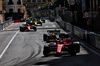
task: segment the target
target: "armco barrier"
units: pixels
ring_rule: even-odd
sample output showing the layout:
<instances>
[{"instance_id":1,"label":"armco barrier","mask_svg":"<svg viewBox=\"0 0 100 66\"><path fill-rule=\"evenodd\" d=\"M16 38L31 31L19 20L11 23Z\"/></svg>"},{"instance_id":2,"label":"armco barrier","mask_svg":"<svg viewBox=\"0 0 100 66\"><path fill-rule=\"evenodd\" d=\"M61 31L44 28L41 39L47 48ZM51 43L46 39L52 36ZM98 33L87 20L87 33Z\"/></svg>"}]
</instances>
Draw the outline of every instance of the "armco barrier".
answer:
<instances>
[{"instance_id":1,"label":"armco barrier","mask_svg":"<svg viewBox=\"0 0 100 66\"><path fill-rule=\"evenodd\" d=\"M99 49L100 49L100 35L96 34L96 33L85 30L82 29L76 26L69 24L71 23L66 22L66 30L67 30L74 34L75 35L88 44ZM58 20L62 22L59 22L64 29L65 27L64 22L59 16L59 19Z\"/></svg>"},{"instance_id":2,"label":"armco barrier","mask_svg":"<svg viewBox=\"0 0 100 66\"><path fill-rule=\"evenodd\" d=\"M0 31L7 27L11 24L12 24L12 19L8 20L0 24Z\"/></svg>"},{"instance_id":3,"label":"armco barrier","mask_svg":"<svg viewBox=\"0 0 100 66\"><path fill-rule=\"evenodd\" d=\"M61 18L61 17L58 18L61 20L61 24L64 29L64 23L62 19Z\"/></svg>"},{"instance_id":4,"label":"armco barrier","mask_svg":"<svg viewBox=\"0 0 100 66\"><path fill-rule=\"evenodd\" d=\"M66 23L67 22L63 21L64 25L64 29L66 29Z\"/></svg>"},{"instance_id":5,"label":"armco barrier","mask_svg":"<svg viewBox=\"0 0 100 66\"><path fill-rule=\"evenodd\" d=\"M4 21L2 24L3 30L5 28Z\"/></svg>"},{"instance_id":6,"label":"armco barrier","mask_svg":"<svg viewBox=\"0 0 100 66\"><path fill-rule=\"evenodd\" d=\"M80 28L76 26L74 26L74 34L80 38L81 39L83 39L85 33L84 33L83 29Z\"/></svg>"},{"instance_id":7,"label":"armco barrier","mask_svg":"<svg viewBox=\"0 0 100 66\"><path fill-rule=\"evenodd\" d=\"M8 22L4 22L4 28L7 27L6 23Z\"/></svg>"},{"instance_id":8,"label":"armco barrier","mask_svg":"<svg viewBox=\"0 0 100 66\"><path fill-rule=\"evenodd\" d=\"M55 21L59 22L62 28L63 28L63 20L57 15L59 17L56 17Z\"/></svg>"},{"instance_id":9,"label":"armco barrier","mask_svg":"<svg viewBox=\"0 0 100 66\"><path fill-rule=\"evenodd\" d=\"M88 42L87 39L88 31L87 30L83 30L83 39L81 39L87 43Z\"/></svg>"},{"instance_id":10,"label":"armco barrier","mask_svg":"<svg viewBox=\"0 0 100 66\"><path fill-rule=\"evenodd\" d=\"M0 26L0 31L3 30L3 27L1 23Z\"/></svg>"},{"instance_id":11,"label":"armco barrier","mask_svg":"<svg viewBox=\"0 0 100 66\"><path fill-rule=\"evenodd\" d=\"M96 34L95 33L95 38L96 42L95 40L96 46L96 47L100 49L100 35Z\"/></svg>"},{"instance_id":12,"label":"armco barrier","mask_svg":"<svg viewBox=\"0 0 100 66\"><path fill-rule=\"evenodd\" d=\"M87 44L91 45L95 47L96 47L96 45L95 40L96 42L95 37L95 33L93 32L88 32L87 35Z\"/></svg>"},{"instance_id":13,"label":"armco barrier","mask_svg":"<svg viewBox=\"0 0 100 66\"><path fill-rule=\"evenodd\" d=\"M71 23L66 22L66 30L71 31L69 32L73 33L73 25L69 24Z\"/></svg>"}]
</instances>

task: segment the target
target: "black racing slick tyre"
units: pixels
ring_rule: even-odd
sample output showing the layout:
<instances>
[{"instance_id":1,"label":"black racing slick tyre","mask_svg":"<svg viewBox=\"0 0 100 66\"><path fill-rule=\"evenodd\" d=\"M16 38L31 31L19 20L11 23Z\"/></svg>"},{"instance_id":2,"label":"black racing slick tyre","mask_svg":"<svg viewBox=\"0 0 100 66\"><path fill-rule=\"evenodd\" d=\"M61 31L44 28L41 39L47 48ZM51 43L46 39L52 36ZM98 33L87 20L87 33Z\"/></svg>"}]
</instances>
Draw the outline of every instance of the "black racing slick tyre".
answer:
<instances>
[{"instance_id":1,"label":"black racing slick tyre","mask_svg":"<svg viewBox=\"0 0 100 66\"><path fill-rule=\"evenodd\" d=\"M71 45L70 50L71 57L72 56L76 56L76 52L74 48L74 45Z\"/></svg>"},{"instance_id":2,"label":"black racing slick tyre","mask_svg":"<svg viewBox=\"0 0 100 66\"><path fill-rule=\"evenodd\" d=\"M33 27L34 31L37 31L37 28L35 27Z\"/></svg>"},{"instance_id":3,"label":"black racing slick tyre","mask_svg":"<svg viewBox=\"0 0 100 66\"><path fill-rule=\"evenodd\" d=\"M74 48L77 54L78 53L80 52L80 42L76 41L74 43L73 41Z\"/></svg>"},{"instance_id":4,"label":"black racing slick tyre","mask_svg":"<svg viewBox=\"0 0 100 66\"><path fill-rule=\"evenodd\" d=\"M20 30L22 33L25 29L24 28L20 26Z\"/></svg>"},{"instance_id":5,"label":"black racing slick tyre","mask_svg":"<svg viewBox=\"0 0 100 66\"><path fill-rule=\"evenodd\" d=\"M43 21L44 24L45 22L45 20L41 20Z\"/></svg>"},{"instance_id":6,"label":"black racing slick tyre","mask_svg":"<svg viewBox=\"0 0 100 66\"><path fill-rule=\"evenodd\" d=\"M49 41L49 37L47 35L46 42L47 43L51 42Z\"/></svg>"},{"instance_id":7,"label":"black racing slick tyre","mask_svg":"<svg viewBox=\"0 0 100 66\"><path fill-rule=\"evenodd\" d=\"M69 35L67 34L65 34L65 38L69 38Z\"/></svg>"},{"instance_id":8,"label":"black racing slick tyre","mask_svg":"<svg viewBox=\"0 0 100 66\"><path fill-rule=\"evenodd\" d=\"M51 51L50 50L48 46L44 46L43 54L45 57L50 56L47 54Z\"/></svg>"},{"instance_id":9,"label":"black racing slick tyre","mask_svg":"<svg viewBox=\"0 0 100 66\"><path fill-rule=\"evenodd\" d=\"M41 25L42 27L42 23L40 23Z\"/></svg>"},{"instance_id":10,"label":"black racing slick tyre","mask_svg":"<svg viewBox=\"0 0 100 66\"><path fill-rule=\"evenodd\" d=\"M70 50L71 56L76 56L76 53L80 52L80 46L79 42L73 42L70 46Z\"/></svg>"},{"instance_id":11,"label":"black racing slick tyre","mask_svg":"<svg viewBox=\"0 0 100 66\"><path fill-rule=\"evenodd\" d=\"M43 34L43 40L46 41L47 35L45 34Z\"/></svg>"}]
</instances>

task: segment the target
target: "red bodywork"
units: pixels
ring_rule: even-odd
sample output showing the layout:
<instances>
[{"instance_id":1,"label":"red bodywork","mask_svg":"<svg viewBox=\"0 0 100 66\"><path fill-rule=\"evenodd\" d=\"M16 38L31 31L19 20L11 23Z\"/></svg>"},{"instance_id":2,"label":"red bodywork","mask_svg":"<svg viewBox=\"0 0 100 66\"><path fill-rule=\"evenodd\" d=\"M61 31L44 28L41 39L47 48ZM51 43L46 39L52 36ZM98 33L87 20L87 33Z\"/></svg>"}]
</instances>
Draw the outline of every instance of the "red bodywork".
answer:
<instances>
[{"instance_id":1,"label":"red bodywork","mask_svg":"<svg viewBox=\"0 0 100 66\"><path fill-rule=\"evenodd\" d=\"M57 50L56 53L61 53L63 46L72 44L67 41L73 41L73 39L69 38L62 38L64 39L60 39L56 41L56 44L52 43L50 44L51 48L53 46L57 46Z\"/></svg>"},{"instance_id":2,"label":"red bodywork","mask_svg":"<svg viewBox=\"0 0 100 66\"><path fill-rule=\"evenodd\" d=\"M28 28L29 31L31 29L31 25L29 24L23 24L23 26Z\"/></svg>"},{"instance_id":3,"label":"red bodywork","mask_svg":"<svg viewBox=\"0 0 100 66\"><path fill-rule=\"evenodd\" d=\"M66 44L57 44L57 53L61 53L62 47L66 45L69 45L69 43L64 43Z\"/></svg>"}]
</instances>

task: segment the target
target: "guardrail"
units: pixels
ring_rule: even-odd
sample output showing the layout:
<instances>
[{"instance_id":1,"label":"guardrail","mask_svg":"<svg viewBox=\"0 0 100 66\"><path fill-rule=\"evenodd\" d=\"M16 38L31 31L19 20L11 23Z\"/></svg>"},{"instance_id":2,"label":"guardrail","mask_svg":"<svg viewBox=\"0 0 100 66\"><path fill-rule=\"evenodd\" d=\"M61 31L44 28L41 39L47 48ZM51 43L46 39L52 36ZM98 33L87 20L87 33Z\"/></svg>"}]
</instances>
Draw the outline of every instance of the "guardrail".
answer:
<instances>
[{"instance_id":1,"label":"guardrail","mask_svg":"<svg viewBox=\"0 0 100 66\"><path fill-rule=\"evenodd\" d=\"M59 17L58 18L57 16L56 21L58 21L62 27L63 28L66 30L70 31L70 32L85 42L90 45L99 49L100 49L100 35L93 32L82 29L69 23L64 21Z\"/></svg>"},{"instance_id":2,"label":"guardrail","mask_svg":"<svg viewBox=\"0 0 100 66\"><path fill-rule=\"evenodd\" d=\"M4 29L10 25L12 24L12 19L10 19L2 23L0 23L0 31Z\"/></svg>"}]
</instances>

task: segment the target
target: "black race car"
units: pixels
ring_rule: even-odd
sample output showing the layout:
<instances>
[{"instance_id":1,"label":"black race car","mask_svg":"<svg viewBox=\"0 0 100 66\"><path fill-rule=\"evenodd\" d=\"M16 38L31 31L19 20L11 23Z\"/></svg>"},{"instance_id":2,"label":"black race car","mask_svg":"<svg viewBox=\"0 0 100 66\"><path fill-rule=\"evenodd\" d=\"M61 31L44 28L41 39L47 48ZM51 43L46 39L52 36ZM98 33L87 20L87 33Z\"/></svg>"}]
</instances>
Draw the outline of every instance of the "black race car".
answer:
<instances>
[{"instance_id":1,"label":"black race car","mask_svg":"<svg viewBox=\"0 0 100 66\"><path fill-rule=\"evenodd\" d=\"M52 36L50 35L54 36L55 36L55 35L60 33L60 30L59 30L53 29L55 30L47 30L47 34L43 34L43 40L46 41L47 37L48 36Z\"/></svg>"},{"instance_id":2,"label":"black race car","mask_svg":"<svg viewBox=\"0 0 100 66\"><path fill-rule=\"evenodd\" d=\"M34 18L30 21L36 26L42 26L42 22L38 19Z\"/></svg>"}]
</instances>

